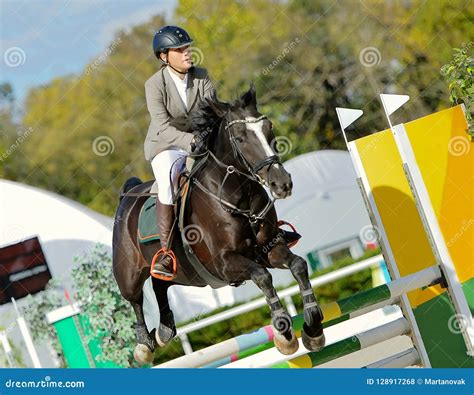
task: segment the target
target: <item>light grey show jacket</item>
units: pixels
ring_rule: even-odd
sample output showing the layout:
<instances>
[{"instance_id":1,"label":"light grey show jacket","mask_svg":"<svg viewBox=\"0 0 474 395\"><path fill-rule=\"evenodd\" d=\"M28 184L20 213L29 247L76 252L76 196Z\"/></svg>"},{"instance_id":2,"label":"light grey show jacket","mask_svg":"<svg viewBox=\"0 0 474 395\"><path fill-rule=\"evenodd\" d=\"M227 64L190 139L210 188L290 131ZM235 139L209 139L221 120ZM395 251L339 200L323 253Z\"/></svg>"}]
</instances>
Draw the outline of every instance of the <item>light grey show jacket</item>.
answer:
<instances>
[{"instance_id":1,"label":"light grey show jacket","mask_svg":"<svg viewBox=\"0 0 474 395\"><path fill-rule=\"evenodd\" d=\"M206 97L211 98L216 96L215 90L205 68L194 67L189 71L186 91L187 101L187 110L178 92L167 67L163 67L145 82L145 89L147 106L151 119L144 145L145 159L150 161L159 153L165 150L180 148L190 153L190 144L194 136L191 132L191 128L189 116L190 111L197 107Z\"/></svg>"}]
</instances>

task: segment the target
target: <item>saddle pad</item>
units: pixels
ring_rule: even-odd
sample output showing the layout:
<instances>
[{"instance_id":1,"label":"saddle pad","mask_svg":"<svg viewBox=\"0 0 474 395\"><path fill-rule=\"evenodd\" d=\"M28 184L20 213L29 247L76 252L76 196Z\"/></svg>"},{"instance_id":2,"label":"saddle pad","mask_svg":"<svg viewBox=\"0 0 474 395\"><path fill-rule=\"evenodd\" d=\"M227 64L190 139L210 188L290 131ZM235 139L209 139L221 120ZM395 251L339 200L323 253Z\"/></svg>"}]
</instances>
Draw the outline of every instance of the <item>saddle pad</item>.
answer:
<instances>
[{"instance_id":1,"label":"saddle pad","mask_svg":"<svg viewBox=\"0 0 474 395\"><path fill-rule=\"evenodd\" d=\"M160 239L158 226L156 219L156 196L152 196L147 199L140 212L138 224L138 239L140 243L146 243ZM186 163L186 168L189 170L200 162L188 157ZM156 180L150 189L150 193L158 193L158 186ZM185 195L187 195L188 185L186 185L181 192L181 198Z\"/></svg>"},{"instance_id":2,"label":"saddle pad","mask_svg":"<svg viewBox=\"0 0 474 395\"><path fill-rule=\"evenodd\" d=\"M140 243L146 243L152 241L159 240L160 237L156 218L156 196L150 196L145 202L140 212L138 224L138 238Z\"/></svg>"},{"instance_id":3,"label":"saddle pad","mask_svg":"<svg viewBox=\"0 0 474 395\"><path fill-rule=\"evenodd\" d=\"M145 202L140 211L138 225L138 239L140 243L145 243L153 241L160 239L156 213L156 196L150 196ZM152 193L157 193L158 189L156 180L150 191ZM183 191L183 192L187 191L187 185ZM184 195L182 193L181 197Z\"/></svg>"}]
</instances>

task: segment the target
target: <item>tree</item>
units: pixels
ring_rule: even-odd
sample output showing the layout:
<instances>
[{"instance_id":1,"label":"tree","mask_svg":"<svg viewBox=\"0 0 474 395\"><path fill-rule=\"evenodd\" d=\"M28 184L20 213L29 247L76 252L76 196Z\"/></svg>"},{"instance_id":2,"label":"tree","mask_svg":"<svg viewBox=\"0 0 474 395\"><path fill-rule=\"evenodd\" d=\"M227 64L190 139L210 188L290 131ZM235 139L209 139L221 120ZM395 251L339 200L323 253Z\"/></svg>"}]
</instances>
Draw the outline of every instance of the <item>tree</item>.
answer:
<instances>
[{"instance_id":1,"label":"tree","mask_svg":"<svg viewBox=\"0 0 474 395\"><path fill-rule=\"evenodd\" d=\"M448 83L448 87L450 92L450 100L453 105L464 104L466 108L466 115L469 127L468 132L470 135L474 137L474 121L472 115L474 111L474 84L473 80L474 72L474 59L472 55L472 49L474 46L474 42L470 42L461 48L454 48L454 52L452 60L441 68L441 73L445 78Z\"/></svg>"},{"instance_id":2,"label":"tree","mask_svg":"<svg viewBox=\"0 0 474 395\"><path fill-rule=\"evenodd\" d=\"M474 33L469 22L474 18L470 0L457 0L436 3L414 0L384 2L379 0L350 1L270 0L217 2L209 0L179 0L173 22L167 22L159 15L127 32L119 31L105 50L85 66L83 74L58 77L45 86L32 89L27 96L24 117L16 130L25 131L32 127L34 131L1 168L3 175L60 193L105 214L112 215L118 202L117 195L124 181L133 175L145 180L153 178L150 165L143 158L143 144L149 122L143 84L158 68L159 64L151 50L151 40L157 27L170 23L180 24L187 29L195 41L194 63L208 69L222 100L228 101L244 91L252 80L256 83L259 109L271 119L285 151L284 160L305 152L322 149L346 149L335 112L337 106L363 109L365 114L348 132L350 138L360 137L387 127L378 96L381 92L409 94L411 101L393 116L393 122L408 121L447 107L449 103L445 83L439 73L439 68L450 60L451 48L464 40L472 41Z\"/></svg>"}]
</instances>

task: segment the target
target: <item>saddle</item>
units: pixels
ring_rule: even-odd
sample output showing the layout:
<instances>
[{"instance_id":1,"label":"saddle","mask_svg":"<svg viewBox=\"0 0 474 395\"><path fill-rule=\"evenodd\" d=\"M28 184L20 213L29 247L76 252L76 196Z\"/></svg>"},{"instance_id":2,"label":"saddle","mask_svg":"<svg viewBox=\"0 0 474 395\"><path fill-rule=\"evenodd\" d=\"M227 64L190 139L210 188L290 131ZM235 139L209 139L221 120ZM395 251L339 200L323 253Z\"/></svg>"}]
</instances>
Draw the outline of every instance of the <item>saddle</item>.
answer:
<instances>
[{"instance_id":1,"label":"saddle","mask_svg":"<svg viewBox=\"0 0 474 395\"><path fill-rule=\"evenodd\" d=\"M180 174L178 180L177 196L175 196L175 222L171 230L170 238L179 237L181 242L173 242L172 245L178 262L178 266L182 269L181 277L197 279L196 286L202 286L209 285L213 288L218 288L229 285L228 283L216 277L205 268L196 256L185 235L186 228L185 219L185 215L189 209L189 200L193 186L190 175L203 164L203 160L198 160L187 164L186 168ZM138 222L138 231L137 235L139 243L144 243L159 242L160 237L158 225L156 219L156 200L159 187L155 181L150 189L151 196L145 201L140 211ZM301 237L292 225L284 221L278 221L277 226L287 225L291 227L292 231L282 230L284 239L290 248L294 246ZM241 284L231 284L237 286Z\"/></svg>"},{"instance_id":2,"label":"saddle","mask_svg":"<svg viewBox=\"0 0 474 395\"><path fill-rule=\"evenodd\" d=\"M140 243L147 243L159 240L160 238L158 225L156 219L156 201L159 187L157 181L155 180L150 189L150 194L152 194L145 202L141 209L138 222L138 239ZM189 186L189 175L191 170L194 169L196 162L188 164L178 177L178 191L174 190L175 210L176 218L179 218L178 224L182 225L183 216L179 215L182 201L186 202L190 194L188 194ZM174 225L172 231L176 230ZM181 225L178 229L182 229ZM175 195L179 192L178 196Z\"/></svg>"}]
</instances>

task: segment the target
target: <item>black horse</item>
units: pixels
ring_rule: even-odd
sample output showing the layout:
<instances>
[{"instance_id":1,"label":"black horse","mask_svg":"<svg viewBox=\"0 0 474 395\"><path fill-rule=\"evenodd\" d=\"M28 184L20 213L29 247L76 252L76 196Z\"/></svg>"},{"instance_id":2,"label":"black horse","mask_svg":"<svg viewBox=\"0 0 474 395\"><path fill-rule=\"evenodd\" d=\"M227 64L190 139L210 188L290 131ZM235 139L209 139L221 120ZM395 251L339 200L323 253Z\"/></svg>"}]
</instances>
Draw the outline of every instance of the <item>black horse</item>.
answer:
<instances>
[{"instance_id":1,"label":"black horse","mask_svg":"<svg viewBox=\"0 0 474 395\"><path fill-rule=\"evenodd\" d=\"M325 343L322 325L323 317L310 284L306 260L291 252L277 225L277 216L273 204L263 186L267 185L275 199L291 196L292 184L290 175L283 167L271 146L275 140L271 122L257 110L255 89L252 85L248 92L230 104L210 100L192 116L193 131L208 130L207 149L198 171L193 174L194 183L185 217L185 224L199 230L199 238L192 243L192 250L210 274L230 285L236 285L250 279L261 289L271 310L275 346L284 354L293 354L298 347L290 316L283 307L275 290L268 268L289 269L299 285L304 305L303 345L313 351L321 349ZM203 286L208 285L198 276L193 275L185 261L178 263L178 276L171 282L152 278L153 287L160 308L160 327L149 333L146 328L142 306L143 302L142 286L150 274L150 263L154 253L160 248L158 243L140 244L137 240L138 217L153 181L142 183L138 178L130 178L124 185L120 202L116 213L113 234L113 272L123 297L131 303L137 317L135 359L142 363L151 363L156 345L165 346L177 334L167 295L168 288L173 285ZM174 237L173 250L183 249L183 243L181 237Z\"/></svg>"}]
</instances>

